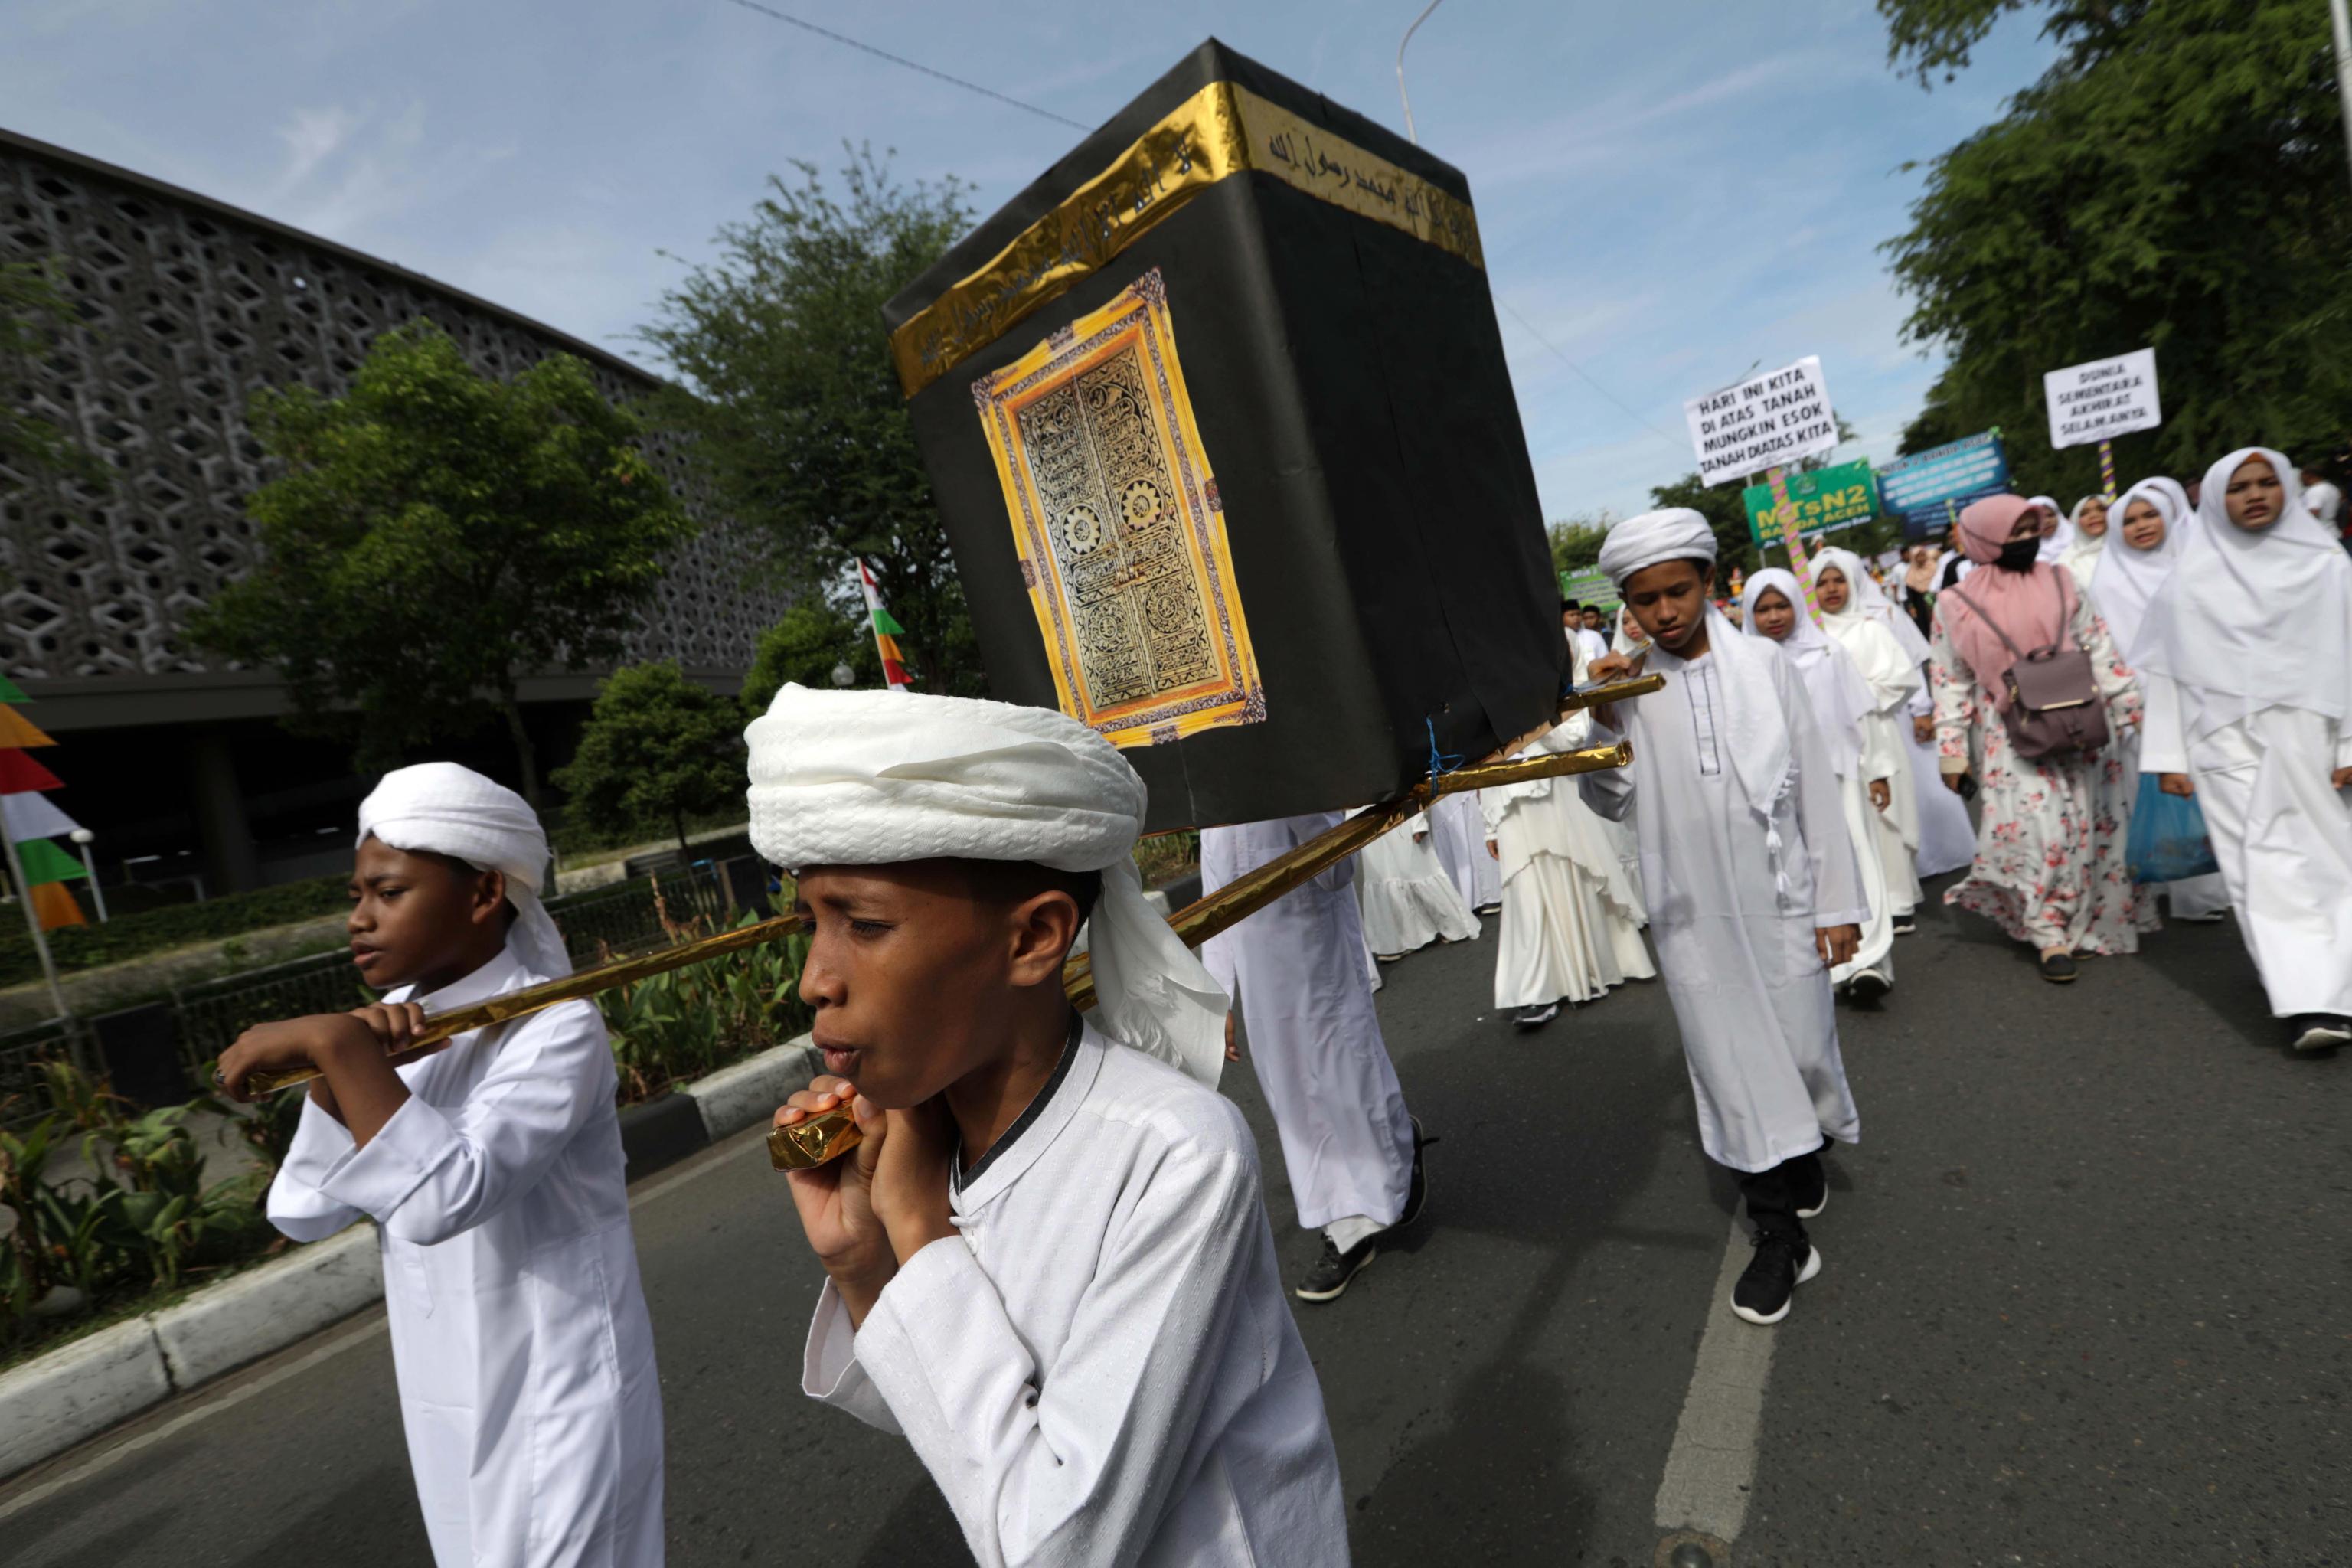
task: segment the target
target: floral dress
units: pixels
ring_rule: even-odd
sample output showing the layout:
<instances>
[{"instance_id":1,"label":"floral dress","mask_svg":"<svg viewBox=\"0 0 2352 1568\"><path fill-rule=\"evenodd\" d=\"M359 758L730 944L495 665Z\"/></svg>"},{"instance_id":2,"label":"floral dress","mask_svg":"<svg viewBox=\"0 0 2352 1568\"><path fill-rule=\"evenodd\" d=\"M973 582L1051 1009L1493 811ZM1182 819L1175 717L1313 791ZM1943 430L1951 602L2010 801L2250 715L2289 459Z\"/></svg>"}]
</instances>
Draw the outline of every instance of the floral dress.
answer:
<instances>
[{"instance_id":1,"label":"floral dress","mask_svg":"<svg viewBox=\"0 0 2352 1568\"><path fill-rule=\"evenodd\" d=\"M1939 760L1946 773L1970 766L1982 791L1977 852L1969 875L1944 895L1947 904L1977 912L2037 951L2063 949L2106 955L2137 952L2138 931L2158 926L2154 901L2131 878L2126 860L2129 807L2138 779L2128 773L2142 713L2142 698L2133 672L2122 662L2105 623L2077 596L2069 626L2073 645L2088 651L2115 741L2095 756L2018 759L1990 695L1950 640L1938 612L1930 660Z\"/></svg>"}]
</instances>

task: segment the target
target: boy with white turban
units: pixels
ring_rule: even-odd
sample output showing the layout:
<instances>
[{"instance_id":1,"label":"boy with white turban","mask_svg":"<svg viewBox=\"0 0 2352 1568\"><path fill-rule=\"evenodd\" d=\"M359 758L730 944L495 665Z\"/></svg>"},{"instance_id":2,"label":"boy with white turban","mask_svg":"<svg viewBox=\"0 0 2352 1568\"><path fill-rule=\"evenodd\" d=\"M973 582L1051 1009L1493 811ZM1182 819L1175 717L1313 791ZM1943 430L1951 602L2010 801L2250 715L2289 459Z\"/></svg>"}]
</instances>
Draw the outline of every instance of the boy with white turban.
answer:
<instances>
[{"instance_id":1,"label":"boy with white turban","mask_svg":"<svg viewBox=\"0 0 2352 1568\"><path fill-rule=\"evenodd\" d=\"M827 1072L777 1112L780 1126L848 1106L864 1137L851 1154L789 1179L803 1231L828 1275L805 1345L803 1392L909 1440L982 1563L1344 1563L1347 1524L1319 1384L1280 1293L1253 1139L1237 1109L1213 1089L1222 1062L1225 997L1143 898L1130 853L1144 817L1145 786L1108 741L1050 710L898 692L813 691L788 684L748 730L751 839L765 858L793 872L810 942L800 984ZM1099 1005L1084 1022L1066 999L1062 966L1085 921Z\"/></svg>"},{"instance_id":2,"label":"boy with white turban","mask_svg":"<svg viewBox=\"0 0 2352 1568\"><path fill-rule=\"evenodd\" d=\"M1585 795L1603 815L1621 818L1633 804L1659 963L1683 1041L1706 1154L1738 1172L1756 1235L1756 1255L1734 1288L1732 1308L1746 1321L1769 1325L1787 1315L1795 1286L1815 1276L1822 1262L1801 1223L1822 1210L1828 1191L1818 1154L1830 1138L1856 1142L1859 1121L1839 1056L1830 970L1853 958L1868 907L1843 816L1838 775L1798 674L1770 641L1738 635L1709 604L1717 546L1706 519L1685 508L1626 519L1610 530L1599 559L1654 643L1643 668L1666 679L1664 689L1633 704L1624 727L1635 754L1629 770L1581 775ZM1591 670L1595 681L1632 673L1629 662L1612 658ZM1602 740L1618 716L1601 713L1593 738Z\"/></svg>"},{"instance_id":3,"label":"boy with white turban","mask_svg":"<svg viewBox=\"0 0 2352 1568\"><path fill-rule=\"evenodd\" d=\"M317 1240L370 1215L377 1222L392 1343L410 1458L436 1563L630 1568L663 1562L663 1431L659 1386L630 1226L610 1042L595 1005L578 1000L457 1037L445 1046L391 1057L425 1018L571 973L564 944L536 894L550 852L536 816L518 795L457 764L436 762L389 773L362 805L349 928L359 979L383 993L373 1007L260 1026L243 1034L216 1068L221 1084L240 1099L253 1072L317 1068L299 1129L268 1195L269 1219L296 1241Z\"/></svg>"}]
</instances>

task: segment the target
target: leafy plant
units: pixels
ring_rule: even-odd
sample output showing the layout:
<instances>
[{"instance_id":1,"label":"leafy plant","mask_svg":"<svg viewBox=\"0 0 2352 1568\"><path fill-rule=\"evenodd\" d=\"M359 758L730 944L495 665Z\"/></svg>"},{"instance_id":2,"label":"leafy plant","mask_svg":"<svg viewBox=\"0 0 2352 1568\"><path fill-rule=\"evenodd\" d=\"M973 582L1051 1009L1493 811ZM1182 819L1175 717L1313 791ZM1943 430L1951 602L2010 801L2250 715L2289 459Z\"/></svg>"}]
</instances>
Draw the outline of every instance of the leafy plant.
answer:
<instances>
[{"instance_id":1,"label":"leafy plant","mask_svg":"<svg viewBox=\"0 0 2352 1568\"><path fill-rule=\"evenodd\" d=\"M788 1040L805 1029L810 1014L798 996L799 979L807 951L806 935L798 933L711 961L655 975L601 996L625 1102L656 1098L674 1083L697 1079L722 1066ZM699 920L671 926L675 939L701 934ZM763 917L760 912L743 911L733 924L738 929Z\"/></svg>"},{"instance_id":2,"label":"leafy plant","mask_svg":"<svg viewBox=\"0 0 2352 1568\"><path fill-rule=\"evenodd\" d=\"M673 829L682 848L688 847L688 818L730 808L741 802L743 784L742 713L736 703L687 679L674 661L630 666L615 671L603 682L573 759L552 776L569 798L567 818L605 834L622 834L657 824Z\"/></svg>"}]
</instances>

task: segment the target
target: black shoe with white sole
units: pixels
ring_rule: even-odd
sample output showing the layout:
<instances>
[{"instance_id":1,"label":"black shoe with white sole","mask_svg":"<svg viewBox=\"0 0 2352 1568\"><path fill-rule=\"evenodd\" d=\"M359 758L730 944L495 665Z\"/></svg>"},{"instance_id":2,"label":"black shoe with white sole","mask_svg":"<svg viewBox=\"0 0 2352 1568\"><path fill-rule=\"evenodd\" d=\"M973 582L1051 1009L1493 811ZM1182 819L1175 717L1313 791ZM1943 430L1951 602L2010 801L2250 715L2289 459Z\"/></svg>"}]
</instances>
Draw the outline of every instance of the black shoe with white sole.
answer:
<instances>
[{"instance_id":1,"label":"black shoe with white sole","mask_svg":"<svg viewBox=\"0 0 2352 1568\"><path fill-rule=\"evenodd\" d=\"M1891 923L1892 934L1898 936L1907 935L1916 933L1916 926L1914 916L1910 914L1901 914L1894 917Z\"/></svg>"},{"instance_id":2,"label":"black shoe with white sole","mask_svg":"<svg viewBox=\"0 0 2352 1568\"><path fill-rule=\"evenodd\" d=\"M1775 1325L1788 1315L1796 1285L1813 1279L1821 1270L1822 1256L1801 1231L1787 1231L1759 1232L1753 1239L1755 1255L1736 1283L1730 1302L1735 1314L1746 1321L1761 1326Z\"/></svg>"},{"instance_id":3,"label":"black shoe with white sole","mask_svg":"<svg viewBox=\"0 0 2352 1568\"><path fill-rule=\"evenodd\" d=\"M2076 979L2079 972L2077 963L2070 953L2053 952L2041 958L2040 970L2042 978L2053 983L2061 984L2071 983Z\"/></svg>"},{"instance_id":4,"label":"black shoe with white sole","mask_svg":"<svg viewBox=\"0 0 2352 1568\"><path fill-rule=\"evenodd\" d=\"M2330 1050L2352 1043L2352 1020L2334 1016L2315 1015L2297 1017L2293 1021L2295 1036L2293 1045L2297 1052L2308 1053Z\"/></svg>"},{"instance_id":5,"label":"black shoe with white sole","mask_svg":"<svg viewBox=\"0 0 2352 1568\"><path fill-rule=\"evenodd\" d=\"M1864 968L1853 974L1846 984L1849 996L1857 1001L1874 1001L1884 997L1892 991L1892 981L1875 968Z\"/></svg>"},{"instance_id":6,"label":"black shoe with white sole","mask_svg":"<svg viewBox=\"0 0 2352 1568\"><path fill-rule=\"evenodd\" d=\"M1522 1031L1531 1031L1541 1027L1554 1019L1559 1012L1559 1002L1522 1008L1514 1017L1514 1026Z\"/></svg>"},{"instance_id":7,"label":"black shoe with white sole","mask_svg":"<svg viewBox=\"0 0 2352 1568\"><path fill-rule=\"evenodd\" d=\"M1343 1293L1354 1278L1378 1256L1378 1236L1368 1237L1343 1253L1327 1234L1323 1238L1323 1253L1293 1293L1303 1301L1322 1302L1335 1300Z\"/></svg>"}]
</instances>

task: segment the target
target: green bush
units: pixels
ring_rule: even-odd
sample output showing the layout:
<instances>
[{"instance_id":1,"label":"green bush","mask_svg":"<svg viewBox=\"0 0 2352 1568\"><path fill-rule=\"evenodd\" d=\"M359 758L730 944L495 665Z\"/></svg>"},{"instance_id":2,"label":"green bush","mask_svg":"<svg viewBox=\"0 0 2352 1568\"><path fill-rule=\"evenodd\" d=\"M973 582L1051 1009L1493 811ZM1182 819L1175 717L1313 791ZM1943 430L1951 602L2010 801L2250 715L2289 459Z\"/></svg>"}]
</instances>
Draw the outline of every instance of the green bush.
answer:
<instances>
[{"instance_id":1,"label":"green bush","mask_svg":"<svg viewBox=\"0 0 2352 1568\"><path fill-rule=\"evenodd\" d=\"M173 905L81 926L64 927L47 933L51 952L61 973L74 972L205 941L229 938L344 910L348 904L349 875L340 873L191 903ZM38 958L19 920L12 920L0 934L0 986L38 980Z\"/></svg>"},{"instance_id":2,"label":"green bush","mask_svg":"<svg viewBox=\"0 0 2352 1568\"><path fill-rule=\"evenodd\" d=\"M599 999L610 1034L624 1104L651 1100L671 1087L795 1037L808 1028L811 1014L798 995L799 974L809 945L805 933L795 934L696 965L667 972L603 994ZM673 931L681 938L700 934L698 920ZM737 929L765 916L747 910L733 923Z\"/></svg>"}]
</instances>

